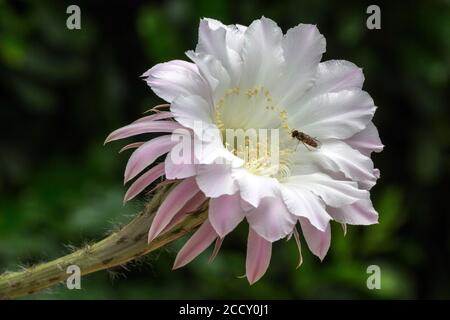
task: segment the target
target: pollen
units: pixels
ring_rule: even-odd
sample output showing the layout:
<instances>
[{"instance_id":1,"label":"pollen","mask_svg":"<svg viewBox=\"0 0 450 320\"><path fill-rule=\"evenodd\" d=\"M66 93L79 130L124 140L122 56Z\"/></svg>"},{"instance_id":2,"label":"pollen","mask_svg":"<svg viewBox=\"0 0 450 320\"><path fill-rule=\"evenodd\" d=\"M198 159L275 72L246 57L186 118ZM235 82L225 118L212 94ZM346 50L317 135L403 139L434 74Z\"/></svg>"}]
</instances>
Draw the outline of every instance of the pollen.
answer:
<instances>
[{"instance_id":1,"label":"pollen","mask_svg":"<svg viewBox=\"0 0 450 320\"><path fill-rule=\"evenodd\" d=\"M261 85L256 85L248 88L232 87L224 91L223 96L217 99L214 105L213 119L218 129L222 131L222 135L225 147L235 155L243 159L245 168L254 174L282 178L290 176L290 169L292 165L290 159L293 152L292 145L285 146L282 150L277 150L277 161L273 161L273 154L271 154L270 143L258 140L256 144L246 140L243 146L238 146L232 145L225 141L225 133L226 129L241 129L245 130L250 128L245 126L246 121L245 116L251 117L248 122L255 118L260 118L269 119L271 128L263 128L266 129L280 129L281 139L290 138L291 129L288 123L289 115L287 110L282 106L276 103L276 100L272 95L269 89ZM265 153L260 150L270 150ZM270 118L276 119L277 121L270 120ZM257 113L269 113L265 115ZM260 127L254 129L262 128L263 122ZM274 128L274 123L278 123Z\"/></svg>"},{"instance_id":2,"label":"pollen","mask_svg":"<svg viewBox=\"0 0 450 320\"><path fill-rule=\"evenodd\" d=\"M254 86L254 87L247 90L246 93L247 97L250 98L258 96L261 91L261 87L259 86Z\"/></svg>"}]
</instances>

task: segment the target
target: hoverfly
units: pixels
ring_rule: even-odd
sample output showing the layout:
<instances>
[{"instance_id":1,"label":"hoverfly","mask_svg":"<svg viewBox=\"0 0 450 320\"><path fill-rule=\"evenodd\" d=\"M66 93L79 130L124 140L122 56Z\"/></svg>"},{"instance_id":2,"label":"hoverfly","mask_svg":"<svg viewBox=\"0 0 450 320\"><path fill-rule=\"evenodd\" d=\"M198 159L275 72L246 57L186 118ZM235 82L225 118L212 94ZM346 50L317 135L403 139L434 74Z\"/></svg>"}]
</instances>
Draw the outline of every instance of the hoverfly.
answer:
<instances>
[{"instance_id":1,"label":"hoverfly","mask_svg":"<svg viewBox=\"0 0 450 320\"><path fill-rule=\"evenodd\" d=\"M308 146L315 148L318 148L320 144L320 142L316 139L312 137L305 133L295 129L291 131L291 136L304 144L307 149L310 150Z\"/></svg>"}]
</instances>

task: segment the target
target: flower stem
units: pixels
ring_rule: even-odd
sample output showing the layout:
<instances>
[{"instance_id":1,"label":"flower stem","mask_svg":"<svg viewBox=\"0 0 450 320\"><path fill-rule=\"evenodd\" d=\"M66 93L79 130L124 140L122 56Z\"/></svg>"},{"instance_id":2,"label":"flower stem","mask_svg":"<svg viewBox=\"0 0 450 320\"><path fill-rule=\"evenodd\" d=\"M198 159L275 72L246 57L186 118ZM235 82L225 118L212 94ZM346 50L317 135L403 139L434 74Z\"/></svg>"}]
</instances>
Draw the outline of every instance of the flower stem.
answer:
<instances>
[{"instance_id":1,"label":"flower stem","mask_svg":"<svg viewBox=\"0 0 450 320\"><path fill-rule=\"evenodd\" d=\"M170 188L162 187L153 197L143 210L128 224L119 231L92 245L87 246L77 251L49 262L34 266L19 272L5 273L0 276L0 299L10 299L34 293L66 280L71 274L66 272L68 266L75 265L80 268L81 275L86 275L98 271L125 264L159 248L177 239L198 227L205 220L206 210L203 206L196 213L190 214L183 220L151 242L147 243L147 236L154 214Z\"/></svg>"}]
</instances>

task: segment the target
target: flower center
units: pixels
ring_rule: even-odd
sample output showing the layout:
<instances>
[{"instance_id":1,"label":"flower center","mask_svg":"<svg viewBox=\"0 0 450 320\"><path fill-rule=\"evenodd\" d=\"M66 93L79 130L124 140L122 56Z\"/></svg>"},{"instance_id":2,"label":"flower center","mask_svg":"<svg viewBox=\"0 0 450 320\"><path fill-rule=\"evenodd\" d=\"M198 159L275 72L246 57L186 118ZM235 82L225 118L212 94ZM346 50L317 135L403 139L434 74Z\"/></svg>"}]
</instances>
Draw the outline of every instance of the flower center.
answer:
<instances>
[{"instance_id":1,"label":"flower center","mask_svg":"<svg viewBox=\"0 0 450 320\"><path fill-rule=\"evenodd\" d=\"M214 107L214 122L221 131L225 147L231 152L245 161L244 167L251 172L258 175L280 178L290 176L291 156L294 151L291 135L291 130L288 124L288 114L286 110L276 104L269 90L263 86L256 86L243 90L238 87L229 88L220 99L218 99Z\"/></svg>"}]
</instances>

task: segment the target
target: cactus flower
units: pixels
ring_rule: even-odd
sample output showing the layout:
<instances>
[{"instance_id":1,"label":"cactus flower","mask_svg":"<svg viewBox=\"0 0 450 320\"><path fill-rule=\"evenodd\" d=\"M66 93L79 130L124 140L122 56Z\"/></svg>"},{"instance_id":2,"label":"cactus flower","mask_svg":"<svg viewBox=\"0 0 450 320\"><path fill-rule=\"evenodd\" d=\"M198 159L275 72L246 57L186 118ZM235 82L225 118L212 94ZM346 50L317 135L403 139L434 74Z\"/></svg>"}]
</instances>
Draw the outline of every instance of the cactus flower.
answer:
<instances>
[{"instance_id":1,"label":"cactus flower","mask_svg":"<svg viewBox=\"0 0 450 320\"><path fill-rule=\"evenodd\" d=\"M362 89L364 78L362 70L351 62L340 60L321 61L326 45L325 38L314 25L301 24L283 33L274 21L263 17L247 26L223 24L214 19L201 19L196 50L185 52L190 61L175 60L158 64L142 75L155 94L167 102L168 109L156 108L155 112L111 133L106 142L149 133L165 133L155 138L127 145L124 149L134 149L125 168L125 182L134 180L125 195L125 201L131 200L163 175L167 182L174 182L174 187L158 209L149 231L148 238L150 242L172 225L202 205L208 205L208 216L176 256L174 268L183 267L215 242L214 257L228 233L245 221L249 226L246 263L246 277L251 285L260 279L269 267L273 242L293 236L299 245L302 237L313 254L323 260L329 248L331 236L330 221L344 225L368 225L377 223L378 215L370 201L370 190L380 176L370 157L372 152L380 152L383 148L377 130L372 121L376 108L370 95ZM265 143L251 144L245 138L240 146L231 145L225 138L227 130L246 132L251 129L261 132L275 130L277 134ZM180 153L180 135L190 144L182 149L185 162L176 161ZM241 156L246 152L253 153L252 157ZM267 152L260 154L264 146Z\"/></svg>"}]
</instances>

